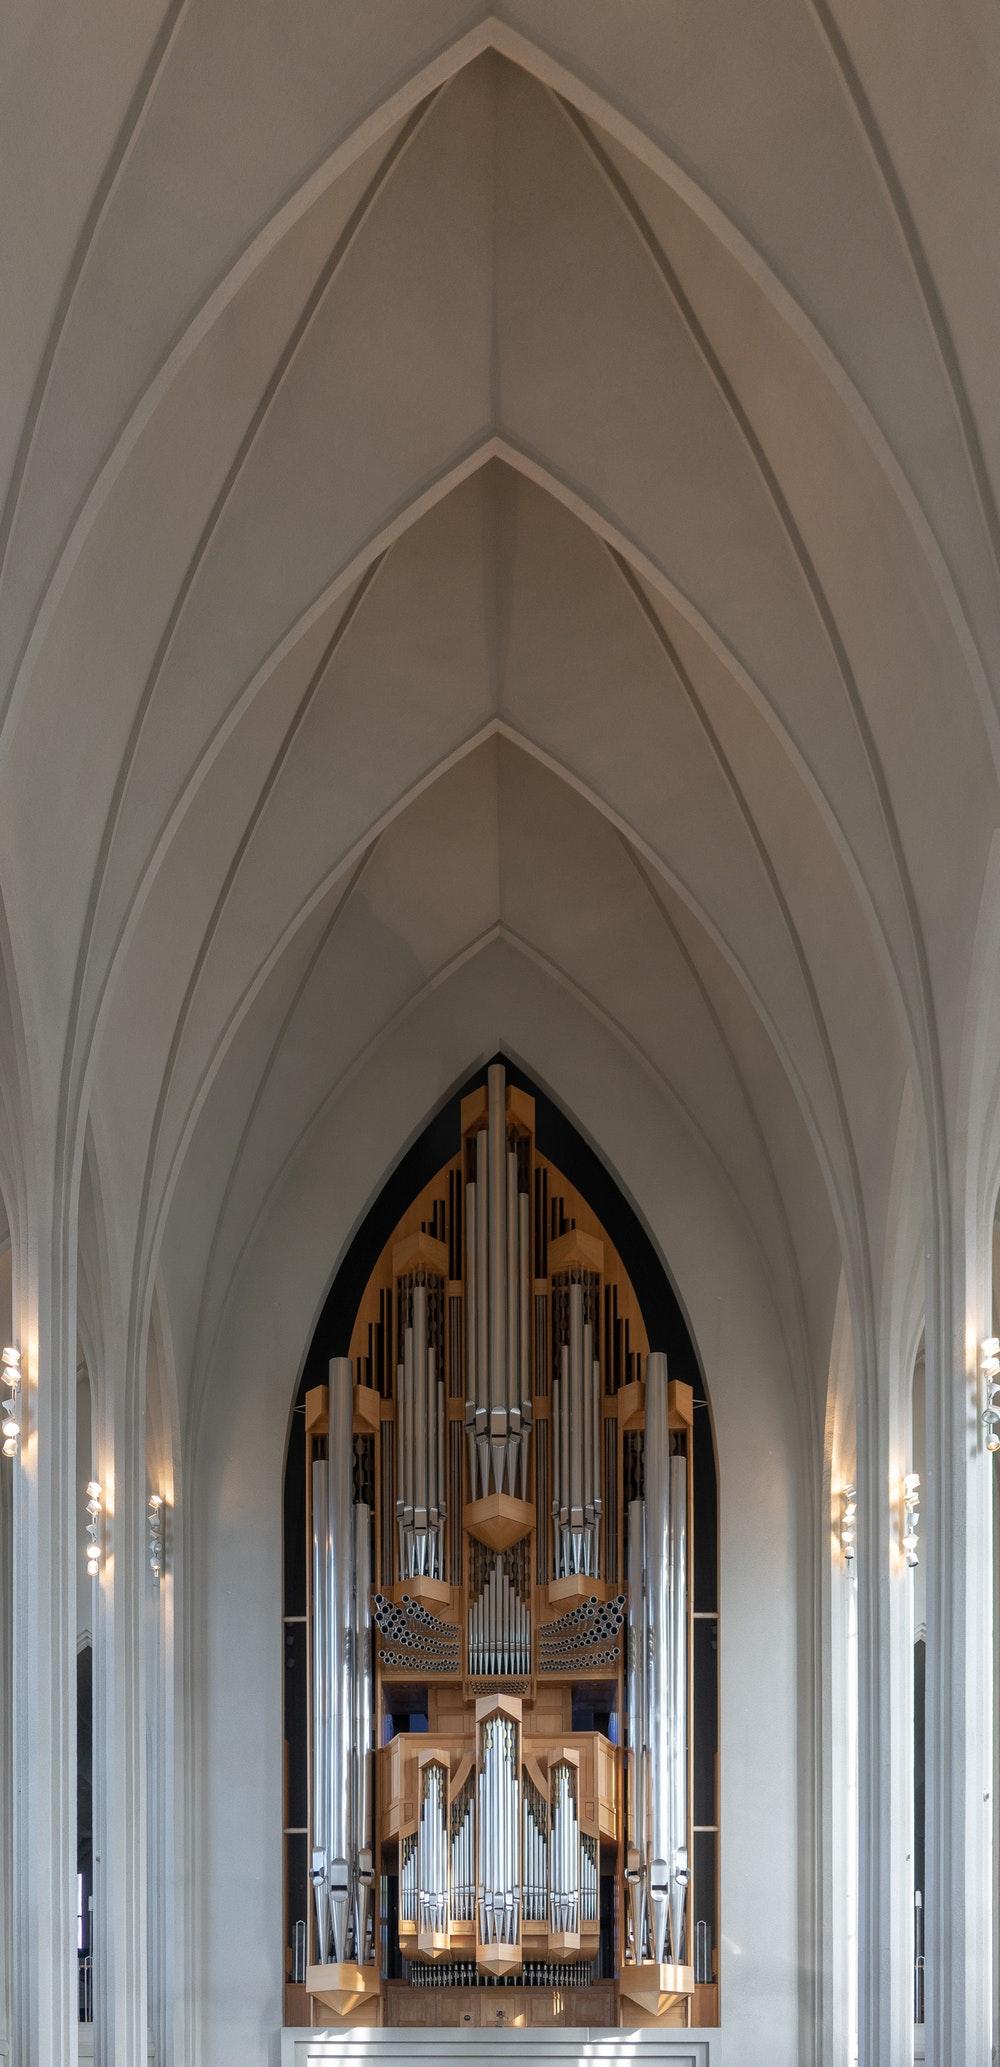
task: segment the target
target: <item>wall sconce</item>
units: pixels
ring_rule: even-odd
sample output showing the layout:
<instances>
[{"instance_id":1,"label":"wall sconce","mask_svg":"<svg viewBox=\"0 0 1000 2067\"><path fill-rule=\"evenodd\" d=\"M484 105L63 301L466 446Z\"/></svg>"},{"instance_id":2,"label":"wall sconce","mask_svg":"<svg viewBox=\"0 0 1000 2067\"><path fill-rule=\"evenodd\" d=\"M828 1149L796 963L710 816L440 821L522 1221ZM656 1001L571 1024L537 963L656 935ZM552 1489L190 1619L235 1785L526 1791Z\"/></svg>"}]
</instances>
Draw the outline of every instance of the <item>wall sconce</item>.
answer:
<instances>
[{"instance_id":1,"label":"wall sconce","mask_svg":"<svg viewBox=\"0 0 1000 2067\"><path fill-rule=\"evenodd\" d=\"M21 1382L21 1353L17 1347L9 1346L2 1349L2 1382L7 1395L3 1400L2 1413L3 1454L12 1459L17 1453L20 1434L18 1415L18 1395Z\"/></svg>"},{"instance_id":2,"label":"wall sconce","mask_svg":"<svg viewBox=\"0 0 1000 2067\"><path fill-rule=\"evenodd\" d=\"M163 1561L163 1515L164 1503L161 1495L155 1493L150 1496L148 1503L148 1544L150 1569L154 1578L159 1579L162 1573Z\"/></svg>"},{"instance_id":3,"label":"wall sconce","mask_svg":"<svg viewBox=\"0 0 1000 2067\"><path fill-rule=\"evenodd\" d=\"M86 1528L87 1539L86 1556L88 1577L95 1580L99 1575L102 1551L100 1540L103 1499L100 1483L95 1480L88 1482L86 1508L89 1518Z\"/></svg>"},{"instance_id":4,"label":"wall sconce","mask_svg":"<svg viewBox=\"0 0 1000 2067\"><path fill-rule=\"evenodd\" d=\"M981 1419L985 1432L985 1446L988 1452L1000 1452L1000 1407L997 1402L1000 1397L1000 1339L994 1336L982 1340L980 1347L980 1369L984 1402Z\"/></svg>"},{"instance_id":5,"label":"wall sconce","mask_svg":"<svg viewBox=\"0 0 1000 2067\"><path fill-rule=\"evenodd\" d=\"M857 1503L857 1490L855 1484L849 1484L843 1488L840 1530L840 1539L844 1562L848 1570L852 1570L855 1558Z\"/></svg>"},{"instance_id":6,"label":"wall sconce","mask_svg":"<svg viewBox=\"0 0 1000 2067\"><path fill-rule=\"evenodd\" d=\"M903 1480L903 1527L901 1541L907 1567L914 1568L919 1564L918 1547L919 1501L920 1477L915 1473L908 1473Z\"/></svg>"}]
</instances>

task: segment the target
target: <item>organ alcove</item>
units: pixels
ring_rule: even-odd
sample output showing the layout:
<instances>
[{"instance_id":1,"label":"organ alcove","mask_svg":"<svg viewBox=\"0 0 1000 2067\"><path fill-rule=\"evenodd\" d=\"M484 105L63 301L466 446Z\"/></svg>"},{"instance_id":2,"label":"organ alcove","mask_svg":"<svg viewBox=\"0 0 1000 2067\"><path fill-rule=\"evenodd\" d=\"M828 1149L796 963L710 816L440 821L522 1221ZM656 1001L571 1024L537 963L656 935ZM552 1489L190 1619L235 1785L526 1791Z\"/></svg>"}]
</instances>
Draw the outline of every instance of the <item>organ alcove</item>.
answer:
<instances>
[{"instance_id":1,"label":"organ alcove","mask_svg":"<svg viewBox=\"0 0 1000 2067\"><path fill-rule=\"evenodd\" d=\"M307 1369L287 1472L302 1476L286 1515L287 1554L305 1568L296 1670L286 1674L286 1731L304 1823L286 1821L287 2021L350 2024L708 2025L718 2019L717 1922L715 1484L711 1429L699 1375L672 1296L672 1346L653 1338L623 1254L579 1184L540 1147L537 1099L497 1061L454 1106L454 1152L414 1189L354 1298L346 1351Z\"/></svg>"}]
</instances>

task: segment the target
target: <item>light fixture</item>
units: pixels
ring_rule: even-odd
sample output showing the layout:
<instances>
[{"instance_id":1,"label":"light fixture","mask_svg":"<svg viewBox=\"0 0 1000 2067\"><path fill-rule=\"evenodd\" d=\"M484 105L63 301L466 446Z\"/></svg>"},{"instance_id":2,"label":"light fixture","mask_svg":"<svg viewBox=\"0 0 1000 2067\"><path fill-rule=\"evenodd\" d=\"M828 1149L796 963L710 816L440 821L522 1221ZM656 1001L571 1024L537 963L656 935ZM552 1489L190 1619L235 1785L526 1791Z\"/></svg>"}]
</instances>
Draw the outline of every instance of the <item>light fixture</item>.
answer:
<instances>
[{"instance_id":1,"label":"light fixture","mask_svg":"<svg viewBox=\"0 0 1000 2067\"><path fill-rule=\"evenodd\" d=\"M985 1432L985 1445L988 1452L1000 1451L1000 1341L995 1335L982 1340L980 1347L980 1369L984 1402L981 1419Z\"/></svg>"},{"instance_id":2,"label":"light fixture","mask_svg":"<svg viewBox=\"0 0 1000 2067\"><path fill-rule=\"evenodd\" d=\"M89 1518L86 1528L87 1543L86 1552L87 1573L90 1578L95 1579L99 1573L102 1553L100 1539L103 1508L103 1499L101 1485L97 1480L91 1480L87 1486L86 1510Z\"/></svg>"},{"instance_id":3,"label":"light fixture","mask_svg":"<svg viewBox=\"0 0 1000 2067\"><path fill-rule=\"evenodd\" d=\"M853 1568L855 1556L857 1504L857 1489L853 1483L843 1487L840 1532L841 1547L845 1565L849 1570Z\"/></svg>"},{"instance_id":4,"label":"light fixture","mask_svg":"<svg viewBox=\"0 0 1000 2067\"><path fill-rule=\"evenodd\" d=\"M919 1564L918 1541L920 1479L917 1473L907 1473L903 1480L903 1526L901 1542L907 1566L914 1569Z\"/></svg>"},{"instance_id":5,"label":"light fixture","mask_svg":"<svg viewBox=\"0 0 1000 2067\"><path fill-rule=\"evenodd\" d=\"M163 1557L163 1498L157 1493L153 1493L148 1500L148 1535L150 1568L154 1577L159 1579L162 1571Z\"/></svg>"},{"instance_id":6,"label":"light fixture","mask_svg":"<svg viewBox=\"0 0 1000 2067\"><path fill-rule=\"evenodd\" d=\"M0 1422L3 1438L2 1450L5 1456L12 1458L16 1455L20 1436L20 1426L18 1418L18 1395L21 1382L21 1353L17 1347L7 1346L2 1349L2 1382L6 1395L2 1404L2 1418Z\"/></svg>"}]
</instances>

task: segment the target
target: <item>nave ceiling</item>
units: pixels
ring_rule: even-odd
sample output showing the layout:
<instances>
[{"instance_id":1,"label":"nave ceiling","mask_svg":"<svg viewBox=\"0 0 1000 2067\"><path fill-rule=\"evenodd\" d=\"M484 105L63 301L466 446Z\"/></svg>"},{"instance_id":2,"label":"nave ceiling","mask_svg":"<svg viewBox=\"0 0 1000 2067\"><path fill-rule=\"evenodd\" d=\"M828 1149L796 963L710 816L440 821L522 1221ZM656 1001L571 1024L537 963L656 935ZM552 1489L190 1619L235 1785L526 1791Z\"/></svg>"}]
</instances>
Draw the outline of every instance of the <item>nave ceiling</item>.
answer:
<instances>
[{"instance_id":1,"label":"nave ceiling","mask_svg":"<svg viewBox=\"0 0 1000 2067\"><path fill-rule=\"evenodd\" d=\"M182 1386L199 1391L248 1246L312 1128L406 1017L482 956L516 991L521 967L600 1020L676 1104L743 1211L820 1427L840 1268L859 1307L878 1307L905 1080L939 1180L955 1132L977 921L997 819L1000 433L984 341L995 327L988 106L1000 39L927 3L907 23L941 89L918 136L908 53L859 6L632 4L627 29L597 0L263 9L128 4L80 28L56 6L8 17L10 251L22 283L0 418L6 496L0 586L0 816L10 984L5 1156L9 1191L45 1152L77 1167L89 1122L112 1278L137 1343L158 1281ZM963 102L961 153L934 125Z\"/></svg>"}]
</instances>

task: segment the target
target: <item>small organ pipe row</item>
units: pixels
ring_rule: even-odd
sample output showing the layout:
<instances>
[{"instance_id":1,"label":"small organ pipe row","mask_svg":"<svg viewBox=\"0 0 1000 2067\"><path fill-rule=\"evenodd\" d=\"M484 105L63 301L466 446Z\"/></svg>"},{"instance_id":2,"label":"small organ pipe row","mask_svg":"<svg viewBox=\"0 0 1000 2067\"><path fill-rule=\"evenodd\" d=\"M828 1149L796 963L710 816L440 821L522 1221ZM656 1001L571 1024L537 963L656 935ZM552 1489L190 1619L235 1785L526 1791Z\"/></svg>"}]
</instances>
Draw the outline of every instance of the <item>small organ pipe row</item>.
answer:
<instances>
[{"instance_id":1,"label":"small organ pipe row","mask_svg":"<svg viewBox=\"0 0 1000 2067\"><path fill-rule=\"evenodd\" d=\"M471 1596L468 1614L468 1674L473 1677L524 1676L531 1672L531 1620L527 1594L526 1558L523 1543L506 1552L496 1552L478 1543L473 1546L470 1581Z\"/></svg>"},{"instance_id":2,"label":"small organ pipe row","mask_svg":"<svg viewBox=\"0 0 1000 2067\"><path fill-rule=\"evenodd\" d=\"M351 1944L359 1964L368 1958L374 1869L373 1832L373 1694L370 1601L371 1575L371 1513L367 1502L354 1500L353 1381L349 1358L330 1363L328 1457L314 1460L312 1477L313 1703L312 1876L315 1902L317 1959L344 1962Z\"/></svg>"},{"instance_id":3,"label":"small organ pipe row","mask_svg":"<svg viewBox=\"0 0 1000 2067\"><path fill-rule=\"evenodd\" d=\"M400 1911L402 1920L415 1923L417 1919L419 1881L418 1876L418 1840L416 1834L409 1834L402 1839L400 1862Z\"/></svg>"},{"instance_id":4,"label":"small organ pipe row","mask_svg":"<svg viewBox=\"0 0 1000 2067\"><path fill-rule=\"evenodd\" d=\"M515 1945L520 1937L520 1780L517 1727L512 1718L500 1712L482 1722L478 1779L477 1852L477 1880L479 1895L479 1934L481 1943Z\"/></svg>"},{"instance_id":5,"label":"small organ pipe row","mask_svg":"<svg viewBox=\"0 0 1000 2067\"><path fill-rule=\"evenodd\" d=\"M596 1291L596 1280L588 1275L587 1285L579 1278L558 1289L557 1310L563 1317L552 1396L553 1445L552 1452L553 1497L552 1502L555 1576L599 1574L602 1503L601 1367L595 1354L594 1323L585 1311L585 1295Z\"/></svg>"},{"instance_id":6,"label":"small organ pipe row","mask_svg":"<svg viewBox=\"0 0 1000 2067\"><path fill-rule=\"evenodd\" d=\"M523 1913L526 1921L545 1921L548 1916L548 1883L549 1817L548 1805L530 1779L525 1779L523 1793Z\"/></svg>"},{"instance_id":7,"label":"small organ pipe row","mask_svg":"<svg viewBox=\"0 0 1000 2067\"><path fill-rule=\"evenodd\" d=\"M451 1912L456 1921L474 1921L475 1913L474 1802L475 1796L473 1780L471 1775L451 1805Z\"/></svg>"},{"instance_id":8,"label":"small organ pipe row","mask_svg":"<svg viewBox=\"0 0 1000 2067\"><path fill-rule=\"evenodd\" d=\"M447 1414L444 1383L438 1353L431 1340L431 1298L436 1316L442 1301L440 1281L434 1287L409 1276L399 1281L401 1361L397 1364L397 1412L403 1433L398 1455L398 1490L396 1509L399 1543L399 1569L404 1580L420 1574L439 1579L444 1576L444 1524L446 1513L445 1431Z\"/></svg>"},{"instance_id":9,"label":"small organ pipe row","mask_svg":"<svg viewBox=\"0 0 1000 2067\"><path fill-rule=\"evenodd\" d=\"M668 1426L666 1357L650 1353L646 1366L645 1499L630 1502L628 1516L629 1620L626 1683L628 1742L628 1844L626 1869L634 1958L639 1962L649 1954L657 1962L683 1963L685 1911L688 1879L687 1712L687 1464L684 1455L672 1453Z\"/></svg>"},{"instance_id":10,"label":"small organ pipe row","mask_svg":"<svg viewBox=\"0 0 1000 2067\"><path fill-rule=\"evenodd\" d=\"M447 1776L443 1766L435 1761L423 1767L417 1854L418 1894L418 1924L421 1929L444 1934L448 1927L449 1858L448 1854Z\"/></svg>"},{"instance_id":11,"label":"small organ pipe row","mask_svg":"<svg viewBox=\"0 0 1000 2067\"><path fill-rule=\"evenodd\" d=\"M557 1962L526 1962L520 1972L505 1974L484 1974L470 1962L448 1961L431 1966L413 1963L409 1977L411 1985L424 1988L489 1987L584 1987L592 1984L594 1977L594 1963L585 1961Z\"/></svg>"},{"instance_id":12,"label":"small organ pipe row","mask_svg":"<svg viewBox=\"0 0 1000 2067\"><path fill-rule=\"evenodd\" d=\"M581 1922L598 1922L599 1912L598 1860L596 1840L588 1834L584 1834L581 1839L580 1883L581 1887Z\"/></svg>"},{"instance_id":13,"label":"small organ pipe row","mask_svg":"<svg viewBox=\"0 0 1000 2067\"><path fill-rule=\"evenodd\" d=\"M465 1193L465 1315L467 1392L465 1410L473 1498L505 1491L523 1499L527 1492L527 1449L532 1419L530 1337L530 1216L527 1175L507 1121L505 1071L495 1064L488 1071L487 1124L471 1137Z\"/></svg>"}]
</instances>

